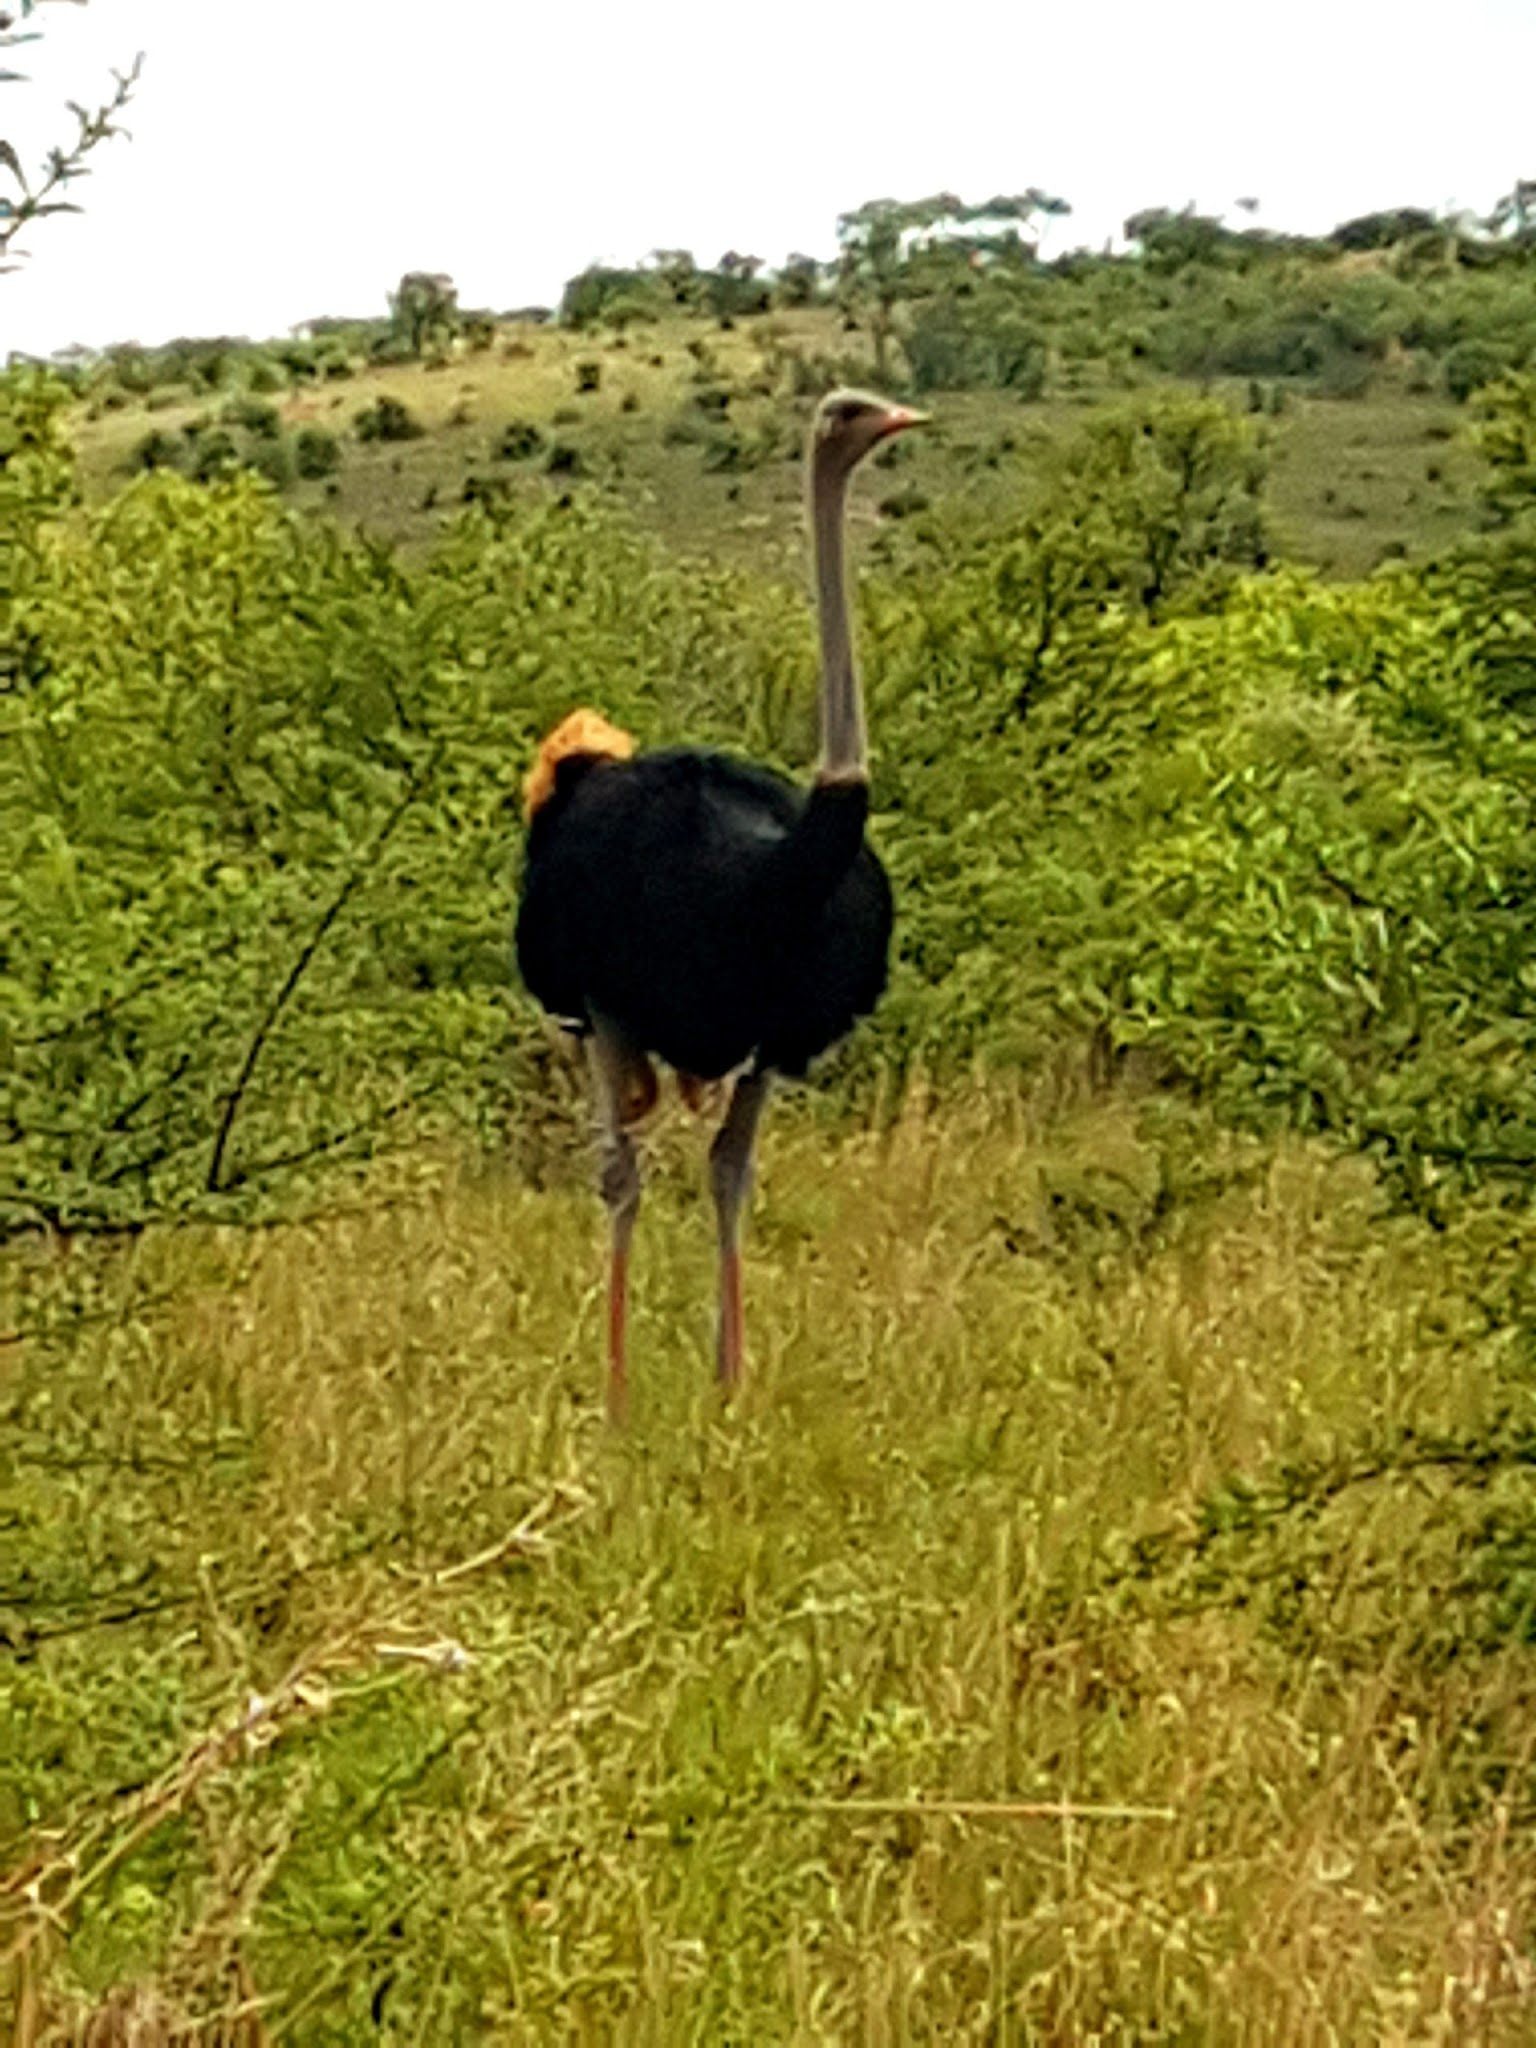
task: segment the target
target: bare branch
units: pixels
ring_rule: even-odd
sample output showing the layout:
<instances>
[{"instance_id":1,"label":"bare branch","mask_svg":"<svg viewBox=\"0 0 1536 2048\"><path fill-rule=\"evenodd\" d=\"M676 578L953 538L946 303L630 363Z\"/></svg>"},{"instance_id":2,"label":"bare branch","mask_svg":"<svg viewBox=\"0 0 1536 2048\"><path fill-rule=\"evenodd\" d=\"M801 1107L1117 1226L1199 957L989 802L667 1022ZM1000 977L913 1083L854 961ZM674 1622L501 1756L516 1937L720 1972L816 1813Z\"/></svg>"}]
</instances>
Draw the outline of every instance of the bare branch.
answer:
<instances>
[{"instance_id":1,"label":"bare branch","mask_svg":"<svg viewBox=\"0 0 1536 2048\"><path fill-rule=\"evenodd\" d=\"M67 103L77 123L77 133L67 145L50 150L39 183L33 186L12 143L0 138L0 171L6 171L19 189L19 198L0 197L0 273L18 269L18 262L3 259L26 254L13 246L16 237L29 223L51 215L82 210L74 202L58 195L73 181L90 173L85 160L103 141L129 133L116 120L131 99L140 80L144 58L141 52L126 72L114 72L115 89L105 104L92 111L74 101ZM0 41L15 41L15 37L3 36ZM19 74L5 73L0 76L14 78Z\"/></svg>"}]
</instances>

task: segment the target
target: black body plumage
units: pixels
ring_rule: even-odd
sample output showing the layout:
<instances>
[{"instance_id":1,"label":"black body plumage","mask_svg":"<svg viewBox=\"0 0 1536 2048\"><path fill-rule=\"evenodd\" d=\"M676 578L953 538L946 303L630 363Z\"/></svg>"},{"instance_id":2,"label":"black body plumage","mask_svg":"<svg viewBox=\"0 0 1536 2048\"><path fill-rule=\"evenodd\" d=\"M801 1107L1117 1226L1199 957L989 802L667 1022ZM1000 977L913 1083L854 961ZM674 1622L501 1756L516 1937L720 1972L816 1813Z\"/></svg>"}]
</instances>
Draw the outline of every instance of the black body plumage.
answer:
<instances>
[{"instance_id":1,"label":"black body plumage","mask_svg":"<svg viewBox=\"0 0 1536 2048\"><path fill-rule=\"evenodd\" d=\"M885 985L892 920L892 894L883 867L863 838L869 798L863 782L819 784L807 791L771 772L719 754L680 747L613 762L579 754L559 762L553 791L531 820L516 931L518 966L531 993L556 1017L587 1025L600 1014L617 1026L634 1049L660 1057L685 1074L714 1079L746 1064L796 1076L874 1007Z\"/></svg>"}]
</instances>

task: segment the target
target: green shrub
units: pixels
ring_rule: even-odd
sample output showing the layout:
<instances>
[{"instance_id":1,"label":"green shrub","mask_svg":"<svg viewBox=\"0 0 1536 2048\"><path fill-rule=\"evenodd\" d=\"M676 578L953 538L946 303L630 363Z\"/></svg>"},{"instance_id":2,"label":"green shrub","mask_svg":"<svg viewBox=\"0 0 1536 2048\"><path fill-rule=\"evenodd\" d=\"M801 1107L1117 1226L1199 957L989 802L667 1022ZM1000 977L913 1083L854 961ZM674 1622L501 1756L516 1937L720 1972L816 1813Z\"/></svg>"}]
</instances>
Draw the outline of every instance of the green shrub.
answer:
<instances>
[{"instance_id":1,"label":"green shrub","mask_svg":"<svg viewBox=\"0 0 1536 2048\"><path fill-rule=\"evenodd\" d=\"M1443 377L1447 393L1459 403L1464 403L1476 392L1499 378L1510 367L1505 353L1489 342L1474 339L1460 343L1448 352L1443 363Z\"/></svg>"},{"instance_id":2,"label":"green shrub","mask_svg":"<svg viewBox=\"0 0 1536 2048\"><path fill-rule=\"evenodd\" d=\"M926 302L916 311L901 342L918 392L981 386L1006 389L1023 399L1039 398L1045 387L1047 360L1044 344L1034 325L1009 294L989 293L976 298L942 297Z\"/></svg>"},{"instance_id":3,"label":"green shrub","mask_svg":"<svg viewBox=\"0 0 1536 2048\"><path fill-rule=\"evenodd\" d=\"M234 436L223 428L202 428L192 434L189 461L189 472L194 479L204 482L223 475L240 466L242 458L240 448Z\"/></svg>"},{"instance_id":4,"label":"green shrub","mask_svg":"<svg viewBox=\"0 0 1536 2048\"><path fill-rule=\"evenodd\" d=\"M507 478L472 472L465 477L460 492L460 503L466 506L478 505L494 511L512 503L513 487ZM423 509L431 509L424 504Z\"/></svg>"},{"instance_id":5,"label":"green shrub","mask_svg":"<svg viewBox=\"0 0 1536 2048\"><path fill-rule=\"evenodd\" d=\"M326 429L306 425L297 432L293 443L294 466L298 476L305 479L317 479L333 475L341 466L342 452L338 438Z\"/></svg>"},{"instance_id":6,"label":"green shrub","mask_svg":"<svg viewBox=\"0 0 1536 2048\"><path fill-rule=\"evenodd\" d=\"M127 465L130 469L145 470L180 467L186 447L181 439L160 429L154 429L144 435L131 450Z\"/></svg>"},{"instance_id":7,"label":"green shrub","mask_svg":"<svg viewBox=\"0 0 1536 2048\"><path fill-rule=\"evenodd\" d=\"M1484 385L1479 401L1479 421L1472 436L1486 466L1479 493L1483 507L1500 525L1536 511L1536 370Z\"/></svg>"},{"instance_id":8,"label":"green shrub","mask_svg":"<svg viewBox=\"0 0 1536 2048\"><path fill-rule=\"evenodd\" d=\"M644 318L659 318L666 309L669 297L657 272L592 266L566 283L560 300L559 317L562 323L581 330L617 319L622 323Z\"/></svg>"},{"instance_id":9,"label":"green shrub","mask_svg":"<svg viewBox=\"0 0 1536 2048\"><path fill-rule=\"evenodd\" d=\"M245 465L279 489L284 488L293 481L295 470L294 454L288 443L282 439L258 438L248 446L244 457Z\"/></svg>"},{"instance_id":10,"label":"green shrub","mask_svg":"<svg viewBox=\"0 0 1536 2048\"><path fill-rule=\"evenodd\" d=\"M422 437L426 430L404 402L391 396L381 395L372 406L354 414L353 429L361 442L402 442Z\"/></svg>"},{"instance_id":11,"label":"green shrub","mask_svg":"<svg viewBox=\"0 0 1536 2048\"><path fill-rule=\"evenodd\" d=\"M516 420L508 423L494 445L492 451L494 459L512 462L525 461L540 453L545 445L545 436L537 426L530 422Z\"/></svg>"},{"instance_id":12,"label":"green shrub","mask_svg":"<svg viewBox=\"0 0 1536 2048\"><path fill-rule=\"evenodd\" d=\"M346 348L339 342L331 340L321 342L317 347L314 360L316 372L325 381L342 381L356 376L356 366Z\"/></svg>"},{"instance_id":13,"label":"green shrub","mask_svg":"<svg viewBox=\"0 0 1536 2048\"><path fill-rule=\"evenodd\" d=\"M224 407L220 416L225 424L241 428L258 438L276 439L281 431L281 418L277 407L259 398L243 397L231 401Z\"/></svg>"}]
</instances>

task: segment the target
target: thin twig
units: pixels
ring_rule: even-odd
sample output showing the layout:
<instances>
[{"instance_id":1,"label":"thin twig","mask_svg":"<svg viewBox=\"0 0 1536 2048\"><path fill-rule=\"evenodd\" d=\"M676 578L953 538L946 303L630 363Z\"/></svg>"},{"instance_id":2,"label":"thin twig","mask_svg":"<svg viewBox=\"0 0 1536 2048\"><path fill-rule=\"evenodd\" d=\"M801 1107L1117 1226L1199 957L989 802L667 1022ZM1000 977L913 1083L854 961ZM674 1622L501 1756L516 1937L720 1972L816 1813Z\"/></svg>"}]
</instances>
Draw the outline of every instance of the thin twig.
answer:
<instances>
[{"instance_id":1,"label":"thin twig","mask_svg":"<svg viewBox=\"0 0 1536 2048\"><path fill-rule=\"evenodd\" d=\"M50 150L45 177L37 188L31 188L13 148L4 144L2 161L21 189L21 199L10 203L0 222L0 259L10 254L14 238L30 222L51 214L81 211L71 202L50 197L80 175L88 175L83 159L104 140L127 132L114 124L114 118L128 104L140 79L144 58L140 52L126 73L114 72L115 90L109 101L92 114L76 102L68 103L79 129L69 147ZM13 263L0 263L0 272L18 268Z\"/></svg>"},{"instance_id":2,"label":"thin twig","mask_svg":"<svg viewBox=\"0 0 1536 2048\"><path fill-rule=\"evenodd\" d=\"M424 1583L436 1589L492 1566L509 1557L546 1554L549 1546L548 1525L561 1508L565 1512L558 1519L570 1520L591 1505L588 1496L574 1488L558 1486L553 1493L531 1510L516 1527L505 1536L478 1553L427 1574Z\"/></svg>"},{"instance_id":3,"label":"thin twig","mask_svg":"<svg viewBox=\"0 0 1536 2048\"><path fill-rule=\"evenodd\" d=\"M407 788L362 858L355 865L322 916L257 1025L226 1100L213 1147L205 1185L207 1193L216 1194L223 1190L222 1172L224 1156L238 1111L263 1049L279 1019L327 935L353 894L373 875L376 862L420 789L419 780Z\"/></svg>"},{"instance_id":4,"label":"thin twig","mask_svg":"<svg viewBox=\"0 0 1536 2048\"><path fill-rule=\"evenodd\" d=\"M1019 1820L1110 1821L1173 1821L1177 1816L1175 1808L1165 1806L1087 1805L1061 1801L998 1801L949 1799L815 1798L783 1802L789 1810L854 1814Z\"/></svg>"}]
</instances>

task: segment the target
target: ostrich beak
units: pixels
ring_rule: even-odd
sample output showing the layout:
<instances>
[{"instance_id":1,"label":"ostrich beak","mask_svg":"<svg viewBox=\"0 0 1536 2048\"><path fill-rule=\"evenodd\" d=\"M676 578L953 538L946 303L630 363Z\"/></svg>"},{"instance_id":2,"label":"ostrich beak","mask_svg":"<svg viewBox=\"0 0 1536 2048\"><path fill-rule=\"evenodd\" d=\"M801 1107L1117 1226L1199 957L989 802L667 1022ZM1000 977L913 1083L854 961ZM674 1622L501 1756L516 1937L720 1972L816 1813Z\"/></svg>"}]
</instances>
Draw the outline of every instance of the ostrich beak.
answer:
<instances>
[{"instance_id":1,"label":"ostrich beak","mask_svg":"<svg viewBox=\"0 0 1536 2048\"><path fill-rule=\"evenodd\" d=\"M879 440L907 429L929 423L931 419L930 414L906 406L892 405L881 420L876 436Z\"/></svg>"}]
</instances>

